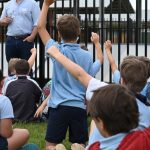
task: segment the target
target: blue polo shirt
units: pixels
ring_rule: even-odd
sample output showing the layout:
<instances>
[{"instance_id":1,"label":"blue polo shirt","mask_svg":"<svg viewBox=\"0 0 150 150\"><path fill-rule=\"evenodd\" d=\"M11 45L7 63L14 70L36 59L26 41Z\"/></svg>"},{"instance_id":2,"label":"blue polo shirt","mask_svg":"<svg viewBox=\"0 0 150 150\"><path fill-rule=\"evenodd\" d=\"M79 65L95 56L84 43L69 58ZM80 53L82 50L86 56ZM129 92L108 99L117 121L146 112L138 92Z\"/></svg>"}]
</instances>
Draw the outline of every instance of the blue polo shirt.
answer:
<instances>
[{"instance_id":1,"label":"blue polo shirt","mask_svg":"<svg viewBox=\"0 0 150 150\"><path fill-rule=\"evenodd\" d=\"M145 128L150 126L150 108L137 99L136 99L139 111L139 124L137 128L136 127L136 131L138 129L143 130ZM93 91L97 89L106 85L108 85L103 82L100 82L99 80L92 78L90 81L88 86L86 95L88 100L90 100L93 95L94 92ZM89 142L87 148L93 143L94 143L99 140L101 144L102 141L102 144L106 143L107 142L111 143L111 140L114 138L110 138L108 139L103 137L100 133L96 127L95 127L92 134L89 138ZM120 140L119 139L118 136L113 136L117 139L115 140ZM119 141L118 141L118 145L117 143L113 146L117 147L115 146L119 145ZM123 135L122 138L124 137ZM102 146L104 145L102 145L100 145Z\"/></svg>"},{"instance_id":2,"label":"blue polo shirt","mask_svg":"<svg viewBox=\"0 0 150 150\"><path fill-rule=\"evenodd\" d=\"M12 105L8 97L1 95L0 96L0 120L3 119L7 119L11 118L9 119L14 118L13 110Z\"/></svg>"},{"instance_id":3,"label":"blue polo shirt","mask_svg":"<svg viewBox=\"0 0 150 150\"><path fill-rule=\"evenodd\" d=\"M51 95L48 106L54 108L58 107L58 105L72 106L77 107L84 109L86 108L84 103L85 97L86 88L82 85L81 85L79 81L75 79L72 75L70 75L64 67L58 62L53 58L51 58L53 63L52 83L51 88ZM61 44L56 43L53 39L49 39L47 43L46 44L46 50L52 46L53 45L57 46L61 53L67 57L74 62L81 66L88 74L92 75L92 67L93 63L92 61L92 57L90 53L81 49L79 44L67 43L59 43Z\"/></svg>"},{"instance_id":4,"label":"blue polo shirt","mask_svg":"<svg viewBox=\"0 0 150 150\"><path fill-rule=\"evenodd\" d=\"M36 1L32 0L20 0L19 4L18 2L17 4L16 0L11 0L7 2L2 12L1 18L0 19L2 19L7 16L11 17L12 18L12 22L8 25L7 35L10 36L22 35L29 34L32 32L34 26L37 26L38 18L40 13L40 9Z\"/></svg>"}]
</instances>

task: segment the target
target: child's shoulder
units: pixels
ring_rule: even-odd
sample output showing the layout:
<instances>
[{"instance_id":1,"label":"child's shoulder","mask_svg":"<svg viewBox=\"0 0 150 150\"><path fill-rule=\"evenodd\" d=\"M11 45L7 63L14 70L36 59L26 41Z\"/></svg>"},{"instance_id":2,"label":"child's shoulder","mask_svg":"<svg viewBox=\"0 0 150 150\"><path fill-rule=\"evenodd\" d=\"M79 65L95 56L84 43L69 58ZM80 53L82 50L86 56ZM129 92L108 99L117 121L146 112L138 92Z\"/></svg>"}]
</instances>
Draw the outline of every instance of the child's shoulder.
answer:
<instances>
[{"instance_id":1,"label":"child's shoulder","mask_svg":"<svg viewBox=\"0 0 150 150\"><path fill-rule=\"evenodd\" d=\"M0 107L1 109L4 105L5 106L9 105L10 101L8 97L5 96L0 94Z\"/></svg>"}]
</instances>

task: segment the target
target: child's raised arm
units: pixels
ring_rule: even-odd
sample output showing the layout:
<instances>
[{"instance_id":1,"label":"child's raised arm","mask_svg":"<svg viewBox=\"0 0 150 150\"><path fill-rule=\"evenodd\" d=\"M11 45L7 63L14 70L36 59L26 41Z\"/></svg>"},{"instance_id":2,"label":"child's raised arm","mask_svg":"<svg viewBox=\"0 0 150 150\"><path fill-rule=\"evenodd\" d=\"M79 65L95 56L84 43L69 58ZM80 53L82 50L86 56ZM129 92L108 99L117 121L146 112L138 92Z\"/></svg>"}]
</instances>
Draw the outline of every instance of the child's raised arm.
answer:
<instances>
[{"instance_id":1,"label":"child's raised arm","mask_svg":"<svg viewBox=\"0 0 150 150\"><path fill-rule=\"evenodd\" d=\"M47 53L53 57L66 68L67 71L75 78L80 81L80 83L86 87L87 89L87 85L88 87L89 82L92 78L89 74L85 72L83 68L81 68L81 67L70 60L62 54L59 51L55 46L53 46L49 48L47 52Z\"/></svg>"},{"instance_id":2,"label":"child's raised arm","mask_svg":"<svg viewBox=\"0 0 150 150\"><path fill-rule=\"evenodd\" d=\"M30 67L30 71L31 70L34 64L36 56L37 51L36 48L33 48L30 50L31 54L30 59L29 57L28 61Z\"/></svg>"},{"instance_id":3,"label":"child's raised arm","mask_svg":"<svg viewBox=\"0 0 150 150\"><path fill-rule=\"evenodd\" d=\"M107 40L105 43L105 48L107 56L108 59L113 73L117 70L117 66L113 57L111 51L112 46L111 41Z\"/></svg>"},{"instance_id":4,"label":"child's raised arm","mask_svg":"<svg viewBox=\"0 0 150 150\"><path fill-rule=\"evenodd\" d=\"M97 58L100 62L102 65L103 61L103 55L100 43L99 42L99 35L96 33L92 32L91 40L94 44L97 51Z\"/></svg>"},{"instance_id":5,"label":"child's raised arm","mask_svg":"<svg viewBox=\"0 0 150 150\"><path fill-rule=\"evenodd\" d=\"M49 38L51 38L50 35L46 29L46 26L47 14L49 7L54 1L55 0L44 0L42 8L39 19L38 24L38 32L42 41L44 45L46 44Z\"/></svg>"}]
</instances>

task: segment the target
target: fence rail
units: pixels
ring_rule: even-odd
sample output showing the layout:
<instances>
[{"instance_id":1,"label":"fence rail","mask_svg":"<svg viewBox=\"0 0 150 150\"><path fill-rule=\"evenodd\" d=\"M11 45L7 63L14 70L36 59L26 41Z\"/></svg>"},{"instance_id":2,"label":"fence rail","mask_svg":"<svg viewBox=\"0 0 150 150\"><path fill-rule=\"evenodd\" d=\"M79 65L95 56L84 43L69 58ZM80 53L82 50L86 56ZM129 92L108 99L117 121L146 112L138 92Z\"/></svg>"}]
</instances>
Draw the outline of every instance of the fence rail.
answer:
<instances>
[{"instance_id":1,"label":"fence rail","mask_svg":"<svg viewBox=\"0 0 150 150\"><path fill-rule=\"evenodd\" d=\"M107 0L107 4L105 0L81 0L83 1L75 0L57 0L54 4L52 8L49 9L47 24L47 28L51 34L53 38L57 40L58 36L56 26L57 18L61 15L67 13L76 15L80 19L81 23L81 33L80 37L79 42L85 44L93 55L93 60L95 60L95 48L90 41L90 36L92 31L96 32L100 34L100 42L104 43L105 40L110 39L113 43L113 47L112 52L118 64L119 65L123 57L130 54L135 55L141 55L145 56L150 57L150 52L147 50L150 49L150 16L148 16L149 11L148 6L150 5L148 0L142 1L140 0ZM40 84L42 86L51 78L52 66L50 60L45 58L44 53L44 47L39 37L37 37L35 41L35 46L38 50L35 64L34 68L35 72L34 77ZM0 67L5 73L7 64L5 60L5 46L6 28L0 27L0 38L1 48L0 55L1 59ZM112 80L112 76L110 68L108 67L109 63L105 60L100 72L97 77L104 81L111 82ZM4 5L7 0L0 0L1 6L1 12L4 6ZM136 6L133 9L132 3L135 1ZM41 8L43 1L38 1ZM144 8L144 11L142 11L142 5ZM102 50L104 51L103 45ZM145 3L144 6L142 3Z\"/></svg>"}]
</instances>

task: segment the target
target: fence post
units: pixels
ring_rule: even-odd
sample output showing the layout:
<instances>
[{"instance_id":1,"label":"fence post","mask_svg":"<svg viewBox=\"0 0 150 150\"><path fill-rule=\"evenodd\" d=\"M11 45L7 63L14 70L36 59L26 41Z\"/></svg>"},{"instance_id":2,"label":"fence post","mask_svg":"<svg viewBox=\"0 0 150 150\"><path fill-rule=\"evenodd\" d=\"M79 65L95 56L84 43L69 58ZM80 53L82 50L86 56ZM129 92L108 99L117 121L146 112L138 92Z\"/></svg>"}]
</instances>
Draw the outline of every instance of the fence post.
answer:
<instances>
[{"instance_id":1,"label":"fence post","mask_svg":"<svg viewBox=\"0 0 150 150\"><path fill-rule=\"evenodd\" d=\"M45 83L44 81L45 77L45 58L44 60L45 54L45 48L40 38L39 39L39 82L41 87L43 87ZM43 2L45 0L40 0L40 8L42 8Z\"/></svg>"}]
</instances>

